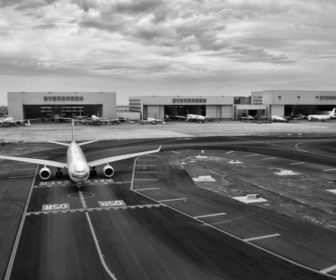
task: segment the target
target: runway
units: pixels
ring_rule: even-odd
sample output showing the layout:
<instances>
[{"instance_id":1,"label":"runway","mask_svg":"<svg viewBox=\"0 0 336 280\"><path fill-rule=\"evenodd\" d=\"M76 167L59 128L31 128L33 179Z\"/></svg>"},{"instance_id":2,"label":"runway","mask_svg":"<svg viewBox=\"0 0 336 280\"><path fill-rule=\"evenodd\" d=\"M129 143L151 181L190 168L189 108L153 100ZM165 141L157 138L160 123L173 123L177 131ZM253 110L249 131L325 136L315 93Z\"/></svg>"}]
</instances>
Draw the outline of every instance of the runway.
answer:
<instances>
[{"instance_id":1,"label":"runway","mask_svg":"<svg viewBox=\"0 0 336 280\"><path fill-rule=\"evenodd\" d=\"M336 279L336 231L294 218L254 204L244 204L227 196L196 186L188 170L188 160L202 154L223 158L227 161L268 166L268 172L274 172L271 168L286 169L309 174L328 184L329 189L335 188L336 176L336 153L334 140L330 138L313 138L291 137L284 138L246 137L206 137L202 138L150 139L146 140L98 142L87 147L85 153L89 160L119 154L144 150L162 145L162 153L118 162L113 165L116 171L113 179L102 178L102 173L88 181L80 190L65 177L61 179L52 178L46 182L42 182L37 174L35 165L20 166L6 161L1 168L1 184L8 188L8 193L21 193L11 201L1 199L2 219L6 224L6 230L1 237L1 260L7 260L0 268L2 279L231 279ZM60 161L65 160L61 148L32 156L44 156ZM7 206L20 208L23 213L20 227L19 215L10 222L5 218L18 210L9 211ZM210 165L210 160L203 162L201 157L198 164ZM241 178L247 185L254 182ZM15 228L20 228L16 234L10 234ZM220 164L212 166L221 170Z\"/></svg>"}]
</instances>

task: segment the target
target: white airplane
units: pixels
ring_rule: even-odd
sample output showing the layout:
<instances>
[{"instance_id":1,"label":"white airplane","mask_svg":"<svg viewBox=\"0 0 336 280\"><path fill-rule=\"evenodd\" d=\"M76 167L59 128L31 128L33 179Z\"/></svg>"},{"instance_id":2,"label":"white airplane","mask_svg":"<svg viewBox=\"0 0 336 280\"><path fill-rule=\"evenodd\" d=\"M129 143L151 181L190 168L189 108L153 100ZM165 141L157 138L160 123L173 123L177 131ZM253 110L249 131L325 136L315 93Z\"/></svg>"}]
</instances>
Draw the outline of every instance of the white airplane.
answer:
<instances>
[{"instance_id":1,"label":"white airplane","mask_svg":"<svg viewBox=\"0 0 336 280\"><path fill-rule=\"evenodd\" d=\"M200 123L204 123L205 121L213 119L213 118L209 116L205 116L196 114L188 114L185 116L171 116L171 118L176 119L185 119L185 121L195 121Z\"/></svg>"},{"instance_id":2,"label":"white airplane","mask_svg":"<svg viewBox=\"0 0 336 280\"><path fill-rule=\"evenodd\" d=\"M11 126L15 126L19 125L24 126L30 126L30 121L29 119L25 120L16 120L12 117L8 116L0 119L0 126L6 127Z\"/></svg>"},{"instance_id":3,"label":"white airplane","mask_svg":"<svg viewBox=\"0 0 336 280\"><path fill-rule=\"evenodd\" d=\"M271 118L272 122L288 122L289 120L285 118L280 116L272 115Z\"/></svg>"},{"instance_id":4,"label":"white airplane","mask_svg":"<svg viewBox=\"0 0 336 280\"><path fill-rule=\"evenodd\" d=\"M165 124L165 121L161 119L158 119L149 117L145 120L143 120L139 123L142 124Z\"/></svg>"},{"instance_id":5,"label":"white airplane","mask_svg":"<svg viewBox=\"0 0 336 280\"><path fill-rule=\"evenodd\" d=\"M78 117L75 121L75 124L90 124L94 125L109 124L119 124L119 120L117 119L107 119L103 117L100 117L95 115L91 115L91 117L87 118L78 119Z\"/></svg>"},{"instance_id":6,"label":"white airplane","mask_svg":"<svg viewBox=\"0 0 336 280\"><path fill-rule=\"evenodd\" d=\"M310 121L316 120L319 121L327 121L333 118L335 118L335 112L336 108L335 108L331 111L329 111L328 115L322 115L312 114L307 116L307 119Z\"/></svg>"},{"instance_id":7,"label":"white airplane","mask_svg":"<svg viewBox=\"0 0 336 280\"><path fill-rule=\"evenodd\" d=\"M16 161L37 164L44 166L40 170L39 175L42 180L48 180L51 176L51 171L48 166L57 168L57 172L56 174L58 177L62 175L61 169L68 169L68 174L71 180L79 185L87 181L90 175L90 169L93 175L97 174L94 167L104 165L103 170L104 175L109 178L113 176L114 170L110 163L122 160L154 153L159 152L161 148L161 145L158 149L135 153L121 155L109 157L88 162L87 161L81 147L82 146L98 141L97 140L89 141L76 144L74 130L74 119L72 122L72 142L69 144L60 142L50 141L48 142L68 147L67 152L67 163L41 159L8 156L0 155L0 159Z\"/></svg>"}]
</instances>

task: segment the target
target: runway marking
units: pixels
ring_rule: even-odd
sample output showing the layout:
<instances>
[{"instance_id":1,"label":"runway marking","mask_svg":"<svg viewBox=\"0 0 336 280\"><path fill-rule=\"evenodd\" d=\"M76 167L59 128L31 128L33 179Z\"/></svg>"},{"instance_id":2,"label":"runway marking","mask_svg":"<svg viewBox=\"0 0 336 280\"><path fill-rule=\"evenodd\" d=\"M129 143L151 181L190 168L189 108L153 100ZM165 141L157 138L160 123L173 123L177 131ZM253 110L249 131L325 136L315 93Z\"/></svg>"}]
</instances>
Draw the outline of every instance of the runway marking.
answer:
<instances>
[{"instance_id":1,"label":"runway marking","mask_svg":"<svg viewBox=\"0 0 336 280\"><path fill-rule=\"evenodd\" d=\"M273 234L261 236L249 238L243 239L244 241L248 242L257 240L269 238L276 237L280 236L282 234L277 233L275 234Z\"/></svg>"},{"instance_id":2,"label":"runway marking","mask_svg":"<svg viewBox=\"0 0 336 280\"><path fill-rule=\"evenodd\" d=\"M31 199L34 183L35 185L35 179L37 175L38 171L38 165L36 165L35 171L31 184L29 192L20 223L16 236L15 240L9 261L4 279L5 280L9 280L16 255L17 250L24 224L28 208Z\"/></svg>"},{"instance_id":3,"label":"runway marking","mask_svg":"<svg viewBox=\"0 0 336 280\"><path fill-rule=\"evenodd\" d=\"M133 181L159 181L159 179L154 179L149 178L145 179L133 179Z\"/></svg>"},{"instance_id":4,"label":"runway marking","mask_svg":"<svg viewBox=\"0 0 336 280\"><path fill-rule=\"evenodd\" d=\"M141 164L137 165L137 167L155 167L158 165L149 165L151 164L145 165L139 165Z\"/></svg>"},{"instance_id":5,"label":"runway marking","mask_svg":"<svg viewBox=\"0 0 336 280\"><path fill-rule=\"evenodd\" d=\"M115 207L126 206L125 202L122 200L116 200L112 201L98 201L99 206L102 207Z\"/></svg>"},{"instance_id":6,"label":"runway marking","mask_svg":"<svg viewBox=\"0 0 336 280\"><path fill-rule=\"evenodd\" d=\"M278 157L270 157L266 158L261 159L263 160L267 160L276 159Z\"/></svg>"},{"instance_id":7,"label":"runway marking","mask_svg":"<svg viewBox=\"0 0 336 280\"><path fill-rule=\"evenodd\" d=\"M79 194L82 206L84 209L87 209L87 205L84 197L82 191L79 191Z\"/></svg>"},{"instance_id":8,"label":"runway marking","mask_svg":"<svg viewBox=\"0 0 336 280\"><path fill-rule=\"evenodd\" d=\"M294 147L298 150L302 152L309 152L309 151L299 148L299 145L303 144L305 144L301 142L296 144L295 145Z\"/></svg>"},{"instance_id":9,"label":"runway marking","mask_svg":"<svg viewBox=\"0 0 336 280\"><path fill-rule=\"evenodd\" d=\"M290 165L296 165L305 164L305 162L297 162L289 164Z\"/></svg>"},{"instance_id":10,"label":"runway marking","mask_svg":"<svg viewBox=\"0 0 336 280\"><path fill-rule=\"evenodd\" d=\"M69 203L62 203L60 204L43 204L42 207L42 211L47 211L64 210L68 210L69 208Z\"/></svg>"},{"instance_id":11,"label":"runway marking","mask_svg":"<svg viewBox=\"0 0 336 280\"><path fill-rule=\"evenodd\" d=\"M30 178L33 176L31 175L23 175L21 176L12 176L8 177L8 179L12 179L23 178Z\"/></svg>"},{"instance_id":12,"label":"runway marking","mask_svg":"<svg viewBox=\"0 0 336 280\"><path fill-rule=\"evenodd\" d=\"M153 190L157 190L161 188L155 187L151 188L148 188L136 189L138 191L142 191Z\"/></svg>"},{"instance_id":13,"label":"runway marking","mask_svg":"<svg viewBox=\"0 0 336 280\"><path fill-rule=\"evenodd\" d=\"M123 210L131 209L135 209L139 208L140 209L144 208L161 207L165 207L165 205L158 203L154 204L145 204L141 205L117 206L101 207L85 208L81 208L65 210L60 210L40 211L28 212L24 215L29 216L33 215L52 214L64 214L82 212L90 211L90 212L94 211L111 210L116 210L125 209Z\"/></svg>"},{"instance_id":14,"label":"runway marking","mask_svg":"<svg viewBox=\"0 0 336 280\"><path fill-rule=\"evenodd\" d=\"M181 153L176 151L173 151L171 152L179 155L181 155Z\"/></svg>"},{"instance_id":15,"label":"runway marking","mask_svg":"<svg viewBox=\"0 0 336 280\"><path fill-rule=\"evenodd\" d=\"M174 199L168 199L162 200L158 200L159 203L165 202L178 201L182 200L186 201L188 199L186 198L176 198Z\"/></svg>"},{"instance_id":16,"label":"runway marking","mask_svg":"<svg viewBox=\"0 0 336 280\"><path fill-rule=\"evenodd\" d=\"M324 269L320 270L321 273L326 274L332 271L336 270L336 265L334 265L329 267L328 267Z\"/></svg>"},{"instance_id":17,"label":"runway marking","mask_svg":"<svg viewBox=\"0 0 336 280\"><path fill-rule=\"evenodd\" d=\"M141 171L135 171L138 173L158 173L158 171L145 171L139 170Z\"/></svg>"},{"instance_id":18,"label":"runway marking","mask_svg":"<svg viewBox=\"0 0 336 280\"><path fill-rule=\"evenodd\" d=\"M235 151L230 151L228 152L224 153L226 154L230 154L234 152Z\"/></svg>"},{"instance_id":19,"label":"runway marking","mask_svg":"<svg viewBox=\"0 0 336 280\"><path fill-rule=\"evenodd\" d=\"M98 240L95 233L90 217L88 212L85 212L88 223L94 240L99 257L104 268L108 274L113 280L117 280L117 279L113 273L111 272L106 263L103 255L99 245L98 242Z\"/></svg>"},{"instance_id":20,"label":"runway marking","mask_svg":"<svg viewBox=\"0 0 336 280\"><path fill-rule=\"evenodd\" d=\"M251 154L249 155L245 156L247 157L252 157L260 155L258 154Z\"/></svg>"},{"instance_id":21,"label":"runway marking","mask_svg":"<svg viewBox=\"0 0 336 280\"><path fill-rule=\"evenodd\" d=\"M227 214L223 212L223 213L208 214L208 215L195 216L194 218L197 219L205 218L218 216L225 215Z\"/></svg>"},{"instance_id":22,"label":"runway marking","mask_svg":"<svg viewBox=\"0 0 336 280\"><path fill-rule=\"evenodd\" d=\"M325 172L335 171L336 169L336 168L334 168L330 169L322 170Z\"/></svg>"},{"instance_id":23,"label":"runway marking","mask_svg":"<svg viewBox=\"0 0 336 280\"><path fill-rule=\"evenodd\" d=\"M202 220L196 219L192 216L167 204L162 203L164 204L163 205L171 209L176 212L177 212L198 222L215 230L231 237L237 240L244 242L249 245L264 252L276 257L287 262L315 273L320 273L321 275L321 272L317 270L300 263L290 259L271 251L256 244L250 242L244 241L244 239L234 235L231 233L217 227ZM136 193L153 201L161 203L161 202L149 196L137 191L133 189L131 184L131 190ZM335 279L336 279L336 277L335 277L331 275L329 276Z\"/></svg>"}]
</instances>

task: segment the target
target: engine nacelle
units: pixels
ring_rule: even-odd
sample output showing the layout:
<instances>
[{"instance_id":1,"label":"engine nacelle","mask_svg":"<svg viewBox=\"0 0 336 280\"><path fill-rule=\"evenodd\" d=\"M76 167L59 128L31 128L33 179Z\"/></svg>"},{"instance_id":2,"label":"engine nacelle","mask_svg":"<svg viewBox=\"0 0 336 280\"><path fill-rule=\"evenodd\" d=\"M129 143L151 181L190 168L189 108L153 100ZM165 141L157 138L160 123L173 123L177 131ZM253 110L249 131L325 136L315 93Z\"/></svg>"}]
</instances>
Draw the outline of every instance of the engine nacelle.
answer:
<instances>
[{"instance_id":1,"label":"engine nacelle","mask_svg":"<svg viewBox=\"0 0 336 280\"><path fill-rule=\"evenodd\" d=\"M44 180L48 180L50 178L51 174L51 172L49 168L45 167L44 167L40 170L39 174L40 178Z\"/></svg>"},{"instance_id":2,"label":"engine nacelle","mask_svg":"<svg viewBox=\"0 0 336 280\"><path fill-rule=\"evenodd\" d=\"M103 174L104 172L105 177L112 177L114 173L114 171L113 167L108 164L106 165L105 165L103 169Z\"/></svg>"}]
</instances>

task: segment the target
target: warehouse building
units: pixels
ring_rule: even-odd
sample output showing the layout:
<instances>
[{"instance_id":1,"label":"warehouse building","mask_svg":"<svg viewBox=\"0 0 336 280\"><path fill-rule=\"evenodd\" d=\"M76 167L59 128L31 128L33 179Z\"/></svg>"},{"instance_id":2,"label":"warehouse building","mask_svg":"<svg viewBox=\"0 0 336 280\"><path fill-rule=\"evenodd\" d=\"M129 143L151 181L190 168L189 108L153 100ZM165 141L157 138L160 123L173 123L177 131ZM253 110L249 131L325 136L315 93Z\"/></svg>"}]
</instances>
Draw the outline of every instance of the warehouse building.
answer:
<instances>
[{"instance_id":1,"label":"warehouse building","mask_svg":"<svg viewBox=\"0 0 336 280\"><path fill-rule=\"evenodd\" d=\"M116 92L8 92L8 114L16 119L34 119L38 118L45 119L54 119L58 117L92 116L91 115L103 116L107 118L116 118Z\"/></svg>"},{"instance_id":2,"label":"warehouse building","mask_svg":"<svg viewBox=\"0 0 336 280\"><path fill-rule=\"evenodd\" d=\"M252 92L251 99L253 105L266 105L266 110L268 115L285 116L293 116L301 114L304 115L324 113L324 112L331 111L336 105L336 91L326 91L304 90L265 90L263 91L258 91Z\"/></svg>"},{"instance_id":3,"label":"warehouse building","mask_svg":"<svg viewBox=\"0 0 336 280\"><path fill-rule=\"evenodd\" d=\"M169 117L180 116L184 116L188 114L194 114L212 117L218 119L233 119L234 97L232 96L160 96L141 96L137 97L129 97L129 110L133 112L139 112L142 119L152 118L163 119Z\"/></svg>"}]
</instances>

